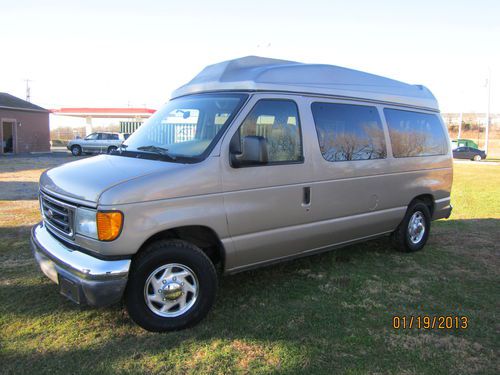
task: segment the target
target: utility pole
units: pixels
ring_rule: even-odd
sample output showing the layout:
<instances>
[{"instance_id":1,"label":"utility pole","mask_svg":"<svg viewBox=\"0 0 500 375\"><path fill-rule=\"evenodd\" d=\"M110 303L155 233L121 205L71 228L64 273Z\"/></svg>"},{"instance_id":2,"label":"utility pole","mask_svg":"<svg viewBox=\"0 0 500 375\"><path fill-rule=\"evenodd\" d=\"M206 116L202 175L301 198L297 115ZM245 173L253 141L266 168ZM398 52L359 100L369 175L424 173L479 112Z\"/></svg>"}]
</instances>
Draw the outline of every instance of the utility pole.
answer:
<instances>
[{"instance_id":1,"label":"utility pole","mask_svg":"<svg viewBox=\"0 0 500 375\"><path fill-rule=\"evenodd\" d=\"M488 77L487 81L488 89L488 98L486 120L485 140L485 144L484 149L486 155L488 152L489 130L490 122L490 107L491 87L491 70L489 67L488 72Z\"/></svg>"},{"instance_id":2,"label":"utility pole","mask_svg":"<svg viewBox=\"0 0 500 375\"><path fill-rule=\"evenodd\" d=\"M459 118L458 131L457 140L461 138L461 132L463 116L463 112L461 111L460 110Z\"/></svg>"}]
</instances>

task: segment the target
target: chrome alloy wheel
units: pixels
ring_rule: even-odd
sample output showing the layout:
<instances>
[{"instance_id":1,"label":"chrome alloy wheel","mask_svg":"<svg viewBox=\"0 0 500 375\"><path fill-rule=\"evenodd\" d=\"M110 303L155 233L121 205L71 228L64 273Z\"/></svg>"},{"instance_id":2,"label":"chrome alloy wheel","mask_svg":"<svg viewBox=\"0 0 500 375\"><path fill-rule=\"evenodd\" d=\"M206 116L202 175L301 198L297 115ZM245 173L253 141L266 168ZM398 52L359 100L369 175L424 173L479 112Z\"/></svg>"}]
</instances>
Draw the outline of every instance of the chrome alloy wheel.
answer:
<instances>
[{"instance_id":1,"label":"chrome alloy wheel","mask_svg":"<svg viewBox=\"0 0 500 375\"><path fill-rule=\"evenodd\" d=\"M425 233L425 220L424 215L419 211L415 211L411 217L408 224L408 234L410 241L414 244L418 244L422 239Z\"/></svg>"},{"instance_id":2,"label":"chrome alloy wheel","mask_svg":"<svg viewBox=\"0 0 500 375\"><path fill-rule=\"evenodd\" d=\"M192 308L196 301L198 296L199 286L197 278L194 272L188 267L184 265L175 263L171 263L159 267L150 274L146 281L144 288L144 296L146 304L153 313L163 317L176 317L182 315Z\"/></svg>"}]
</instances>

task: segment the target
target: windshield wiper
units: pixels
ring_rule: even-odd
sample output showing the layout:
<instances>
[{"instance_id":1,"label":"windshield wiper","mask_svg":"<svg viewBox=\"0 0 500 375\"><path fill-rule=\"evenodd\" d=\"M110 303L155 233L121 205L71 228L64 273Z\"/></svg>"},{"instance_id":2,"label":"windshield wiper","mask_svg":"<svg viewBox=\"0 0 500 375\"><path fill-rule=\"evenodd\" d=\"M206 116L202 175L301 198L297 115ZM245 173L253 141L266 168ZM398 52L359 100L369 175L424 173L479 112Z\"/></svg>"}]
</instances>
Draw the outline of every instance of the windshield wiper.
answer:
<instances>
[{"instance_id":1,"label":"windshield wiper","mask_svg":"<svg viewBox=\"0 0 500 375\"><path fill-rule=\"evenodd\" d=\"M137 147L137 150L151 152L164 156L165 156L172 160L176 160L176 157L169 153L167 148L151 145L147 145L149 146L143 146Z\"/></svg>"}]
</instances>

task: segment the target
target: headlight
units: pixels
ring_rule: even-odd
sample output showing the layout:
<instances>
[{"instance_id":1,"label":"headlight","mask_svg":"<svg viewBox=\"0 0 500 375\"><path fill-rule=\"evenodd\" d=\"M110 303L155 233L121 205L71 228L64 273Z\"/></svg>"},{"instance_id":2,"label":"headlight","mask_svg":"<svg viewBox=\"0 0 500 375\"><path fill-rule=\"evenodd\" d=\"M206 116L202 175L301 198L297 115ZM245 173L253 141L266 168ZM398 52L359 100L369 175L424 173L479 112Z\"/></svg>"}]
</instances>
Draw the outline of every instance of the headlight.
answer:
<instances>
[{"instance_id":1,"label":"headlight","mask_svg":"<svg viewBox=\"0 0 500 375\"><path fill-rule=\"evenodd\" d=\"M123 223L123 214L119 211L97 211L89 209L78 208L76 212L76 232L82 235L103 241L111 241L115 239L120 235Z\"/></svg>"},{"instance_id":2,"label":"headlight","mask_svg":"<svg viewBox=\"0 0 500 375\"><path fill-rule=\"evenodd\" d=\"M76 214L76 218L75 223L76 221L75 229L77 233L96 239L98 238L97 231L96 215L96 211L88 209L81 208L77 208Z\"/></svg>"}]
</instances>

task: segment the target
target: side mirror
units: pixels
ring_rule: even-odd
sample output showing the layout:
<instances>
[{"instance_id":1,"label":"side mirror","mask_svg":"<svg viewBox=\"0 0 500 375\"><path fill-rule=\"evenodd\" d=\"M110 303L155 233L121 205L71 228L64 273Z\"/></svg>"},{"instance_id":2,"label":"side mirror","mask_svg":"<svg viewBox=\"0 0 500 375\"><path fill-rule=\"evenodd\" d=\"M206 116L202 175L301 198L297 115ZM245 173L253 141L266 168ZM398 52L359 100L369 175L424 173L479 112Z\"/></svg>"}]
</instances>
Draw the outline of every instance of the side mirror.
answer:
<instances>
[{"instance_id":1,"label":"side mirror","mask_svg":"<svg viewBox=\"0 0 500 375\"><path fill-rule=\"evenodd\" d=\"M267 142L265 138L261 136L245 136L242 141L241 148L241 153L235 146L233 142L231 142L230 152L231 160L231 165L236 168L243 166L252 165L257 165L266 164L268 161Z\"/></svg>"}]
</instances>

